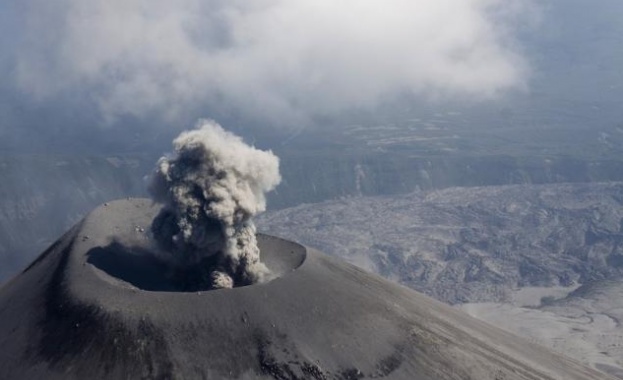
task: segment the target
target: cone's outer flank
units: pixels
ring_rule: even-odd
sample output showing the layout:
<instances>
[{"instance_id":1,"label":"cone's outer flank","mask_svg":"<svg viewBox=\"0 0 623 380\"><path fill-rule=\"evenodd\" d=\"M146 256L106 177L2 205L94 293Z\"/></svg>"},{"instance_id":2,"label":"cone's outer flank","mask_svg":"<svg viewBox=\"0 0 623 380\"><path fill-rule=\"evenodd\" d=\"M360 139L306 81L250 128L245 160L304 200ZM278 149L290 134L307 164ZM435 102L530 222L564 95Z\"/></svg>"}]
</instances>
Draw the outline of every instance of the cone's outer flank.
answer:
<instances>
[{"instance_id":1,"label":"cone's outer flank","mask_svg":"<svg viewBox=\"0 0 623 380\"><path fill-rule=\"evenodd\" d=\"M199 292L179 292L166 264L158 260L146 229L160 209L148 200L133 199L113 202L97 209L62 237L23 272L0 289L0 379L360 379L377 378L417 380L424 379L534 379L595 380L609 377L470 317L458 310L314 250L285 240L263 235L258 236L262 259L277 277L270 282L242 287Z\"/></svg>"}]
</instances>

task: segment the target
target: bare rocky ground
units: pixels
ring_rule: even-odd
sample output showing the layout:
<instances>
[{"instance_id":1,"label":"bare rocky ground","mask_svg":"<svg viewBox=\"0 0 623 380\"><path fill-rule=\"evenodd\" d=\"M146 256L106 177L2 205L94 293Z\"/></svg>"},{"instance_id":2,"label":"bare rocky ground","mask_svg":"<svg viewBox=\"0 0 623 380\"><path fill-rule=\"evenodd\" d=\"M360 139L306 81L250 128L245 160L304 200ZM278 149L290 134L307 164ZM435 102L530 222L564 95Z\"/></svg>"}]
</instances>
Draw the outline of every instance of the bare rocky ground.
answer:
<instances>
[{"instance_id":1,"label":"bare rocky ground","mask_svg":"<svg viewBox=\"0 0 623 380\"><path fill-rule=\"evenodd\" d=\"M557 299L553 296L544 296L539 306L503 303L468 303L459 307L469 314L522 336L532 341L573 357L612 375L623 378L623 331L621 324L623 313L623 281L617 280L599 280L580 287L568 295ZM539 289L544 293L548 289Z\"/></svg>"},{"instance_id":2,"label":"bare rocky ground","mask_svg":"<svg viewBox=\"0 0 623 380\"><path fill-rule=\"evenodd\" d=\"M623 183L595 183L587 184L520 185L473 188L456 188L389 197L357 197L295 207L265 214L259 220L261 231L295 240L330 253L443 301L458 305L471 314L576 358L598 369L623 378L623 330L619 322L623 313L621 276L623 269Z\"/></svg>"},{"instance_id":3,"label":"bare rocky ground","mask_svg":"<svg viewBox=\"0 0 623 380\"><path fill-rule=\"evenodd\" d=\"M565 298L566 294L584 284L578 291L621 278L623 259L621 224L623 213L623 183L610 183L493 186L415 192L407 195L380 197L355 197L299 206L265 214L259 219L260 230L290 238L344 258L358 265L446 302L459 305L472 314L577 358L621 377L623 334L618 323L609 322L615 308L611 300L621 298L621 286L608 286L607 295L598 303L591 294L580 298L576 292ZM134 168L127 173L148 171L132 162L114 160L103 164L111 174L102 178L102 168L94 162L85 166L81 172L97 174L74 176L62 189L52 192L44 184L52 181L41 173L32 184L18 171L7 178L23 178L18 191L4 190L1 220L3 237L0 247L0 282L7 280L96 204L112 199L142 193L142 184L132 180L135 176L114 174L117 166ZM44 171L48 177L65 177L76 170L56 161L50 164L56 169ZM563 308L561 303L575 302Z\"/></svg>"},{"instance_id":4,"label":"bare rocky ground","mask_svg":"<svg viewBox=\"0 0 623 380\"><path fill-rule=\"evenodd\" d=\"M445 380L468 379L497 380L604 380L612 378L469 316L457 309L299 244L266 235L258 235L258 241L265 263L275 277L268 282L229 289L185 291L170 273L173 268L162 260L153 241L141 227L149 224L160 209L147 199L132 199L113 202L96 209L69 231L19 275L0 288L0 378L7 379L178 379L212 378L223 379L315 379L319 380L370 379Z\"/></svg>"}]
</instances>

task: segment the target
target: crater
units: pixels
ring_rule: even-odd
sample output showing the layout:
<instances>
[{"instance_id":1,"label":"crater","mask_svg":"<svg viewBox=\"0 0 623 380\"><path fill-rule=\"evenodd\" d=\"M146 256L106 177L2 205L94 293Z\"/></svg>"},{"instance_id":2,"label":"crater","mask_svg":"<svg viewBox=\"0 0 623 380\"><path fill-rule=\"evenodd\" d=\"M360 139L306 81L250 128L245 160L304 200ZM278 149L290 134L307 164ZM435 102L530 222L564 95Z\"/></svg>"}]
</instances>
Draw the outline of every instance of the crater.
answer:
<instances>
[{"instance_id":1,"label":"crater","mask_svg":"<svg viewBox=\"0 0 623 380\"><path fill-rule=\"evenodd\" d=\"M94 267L98 275L108 282L127 288L137 288L144 291L167 292L194 292L211 290L203 274L202 265L198 265L188 268L179 268L168 263L156 254L153 249L143 246L129 246L116 241L104 247L96 247L89 250L86 255L86 261ZM258 234L257 239L261 254L261 260L270 270L270 282L296 269L302 265L306 257L306 248L299 244L272 236L262 234ZM248 286L255 286L260 283L256 283Z\"/></svg>"}]
</instances>

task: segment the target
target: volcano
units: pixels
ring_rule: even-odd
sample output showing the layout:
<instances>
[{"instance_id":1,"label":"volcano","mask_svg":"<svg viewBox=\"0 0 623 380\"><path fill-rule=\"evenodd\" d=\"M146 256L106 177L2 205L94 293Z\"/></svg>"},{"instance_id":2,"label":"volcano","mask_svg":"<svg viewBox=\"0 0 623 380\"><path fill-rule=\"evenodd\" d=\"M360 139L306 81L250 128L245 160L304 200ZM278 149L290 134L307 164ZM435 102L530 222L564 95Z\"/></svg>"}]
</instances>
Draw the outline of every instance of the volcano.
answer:
<instances>
[{"instance_id":1,"label":"volcano","mask_svg":"<svg viewBox=\"0 0 623 380\"><path fill-rule=\"evenodd\" d=\"M192 272L180 276L157 253L148 228L161 208L148 199L126 199L100 206L63 236L21 273L0 289L0 379L411 379L477 379L481 380L542 379L609 379L605 375L473 318L456 309L310 248L271 236L258 234L261 259L274 276L269 282L227 289L205 290L192 287Z\"/></svg>"}]
</instances>

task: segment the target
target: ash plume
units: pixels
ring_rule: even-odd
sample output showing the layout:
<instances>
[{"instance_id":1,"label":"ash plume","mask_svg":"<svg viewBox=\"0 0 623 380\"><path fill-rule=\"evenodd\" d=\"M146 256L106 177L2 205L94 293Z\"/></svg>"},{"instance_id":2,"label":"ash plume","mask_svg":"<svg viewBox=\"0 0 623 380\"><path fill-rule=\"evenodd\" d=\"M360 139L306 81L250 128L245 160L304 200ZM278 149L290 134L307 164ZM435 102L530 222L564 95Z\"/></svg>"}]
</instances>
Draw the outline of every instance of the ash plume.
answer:
<instances>
[{"instance_id":1,"label":"ash plume","mask_svg":"<svg viewBox=\"0 0 623 380\"><path fill-rule=\"evenodd\" d=\"M279 160L271 151L262 151L244 143L241 138L225 130L214 121L201 120L195 130L183 132L173 142L175 153L160 159L151 180L149 191L155 201L163 204L163 208L152 224L151 230L157 242L179 268L195 268L185 272L186 281L208 288L228 288L260 282L269 277L269 271L261 262L252 217L266 209L265 193L274 189L280 183Z\"/></svg>"}]
</instances>

